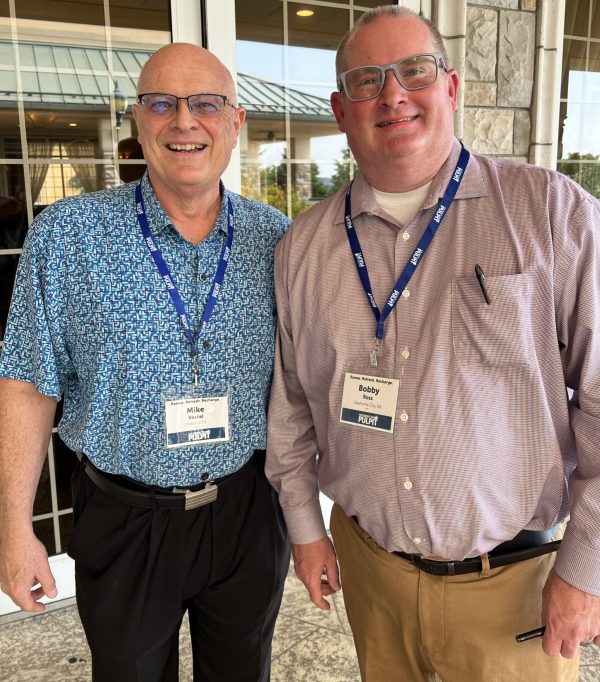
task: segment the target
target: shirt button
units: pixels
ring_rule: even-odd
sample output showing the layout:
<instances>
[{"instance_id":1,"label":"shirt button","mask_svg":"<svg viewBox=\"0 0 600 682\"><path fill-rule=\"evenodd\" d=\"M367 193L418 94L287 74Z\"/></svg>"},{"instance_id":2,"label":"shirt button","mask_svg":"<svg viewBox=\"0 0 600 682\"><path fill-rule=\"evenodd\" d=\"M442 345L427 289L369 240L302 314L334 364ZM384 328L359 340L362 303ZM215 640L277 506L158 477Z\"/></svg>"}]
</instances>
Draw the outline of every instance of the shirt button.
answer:
<instances>
[{"instance_id":1,"label":"shirt button","mask_svg":"<svg viewBox=\"0 0 600 682\"><path fill-rule=\"evenodd\" d=\"M207 473L203 473L201 476L201 480L204 481L205 481L209 478L209 474Z\"/></svg>"},{"instance_id":2,"label":"shirt button","mask_svg":"<svg viewBox=\"0 0 600 682\"><path fill-rule=\"evenodd\" d=\"M401 354L402 358L405 360L406 360L410 357L410 353L409 349L405 347L402 351Z\"/></svg>"},{"instance_id":3,"label":"shirt button","mask_svg":"<svg viewBox=\"0 0 600 682\"><path fill-rule=\"evenodd\" d=\"M204 281L207 279L207 275L204 273L203 272L200 276L200 278L203 282Z\"/></svg>"},{"instance_id":4,"label":"shirt button","mask_svg":"<svg viewBox=\"0 0 600 682\"><path fill-rule=\"evenodd\" d=\"M413 537L413 541L415 545L420 545L422 541L423 540L419 537L415 537L414 539Z\"/></svg>"},{"instance_id":5,"label":"shirt button","mask_svg":"<svg viewBox=\"0 0 600 682\"><path fill-rule=\"evenodd\" d=\"M407 232L404 232L402 235L402 239L405 241L409 240L410 236L411 235Z\"/></svg>"},{"instance_id":6,"label":"shirt button","mask_svg":"<svg viewBox=\"0 0 600 682\"><path fill-rule=\"evenodd\" d=\"M407 413L404 410L400 415L400 420L404 423L406 423L407 422L409 418Z\"/></svg>"},{"instance_id":7,"label":"shirt button","mask_svg":"<svg viewBox=\"0 0 600 682\"><path fill-rule=\"evenodd\" d=\"M402 292L402 296L406 299L410 296L410 291L407 289L406 289Z\"/></svg>"},{"instance_id":8,"label":"shirt button","mask_svg":"<svg viewBox=\"0 0 600 682\"><path fill-rule=\"evenodd\" d=\"M411 490L413 487L413 483L408 479L406 480L405 480L403 485L406 490Z\"/></svg>"},{"instance_id":9,"label":"shirt button","mask_svg":"<svg viewBox=\"0 0 600 682\"><path fill-rule=\"evenodd\" d=\"M203 348L206 349L210 349L211 345L211 342L209 341L204 341L203 344Z\"/></svg>"}]
</instances>

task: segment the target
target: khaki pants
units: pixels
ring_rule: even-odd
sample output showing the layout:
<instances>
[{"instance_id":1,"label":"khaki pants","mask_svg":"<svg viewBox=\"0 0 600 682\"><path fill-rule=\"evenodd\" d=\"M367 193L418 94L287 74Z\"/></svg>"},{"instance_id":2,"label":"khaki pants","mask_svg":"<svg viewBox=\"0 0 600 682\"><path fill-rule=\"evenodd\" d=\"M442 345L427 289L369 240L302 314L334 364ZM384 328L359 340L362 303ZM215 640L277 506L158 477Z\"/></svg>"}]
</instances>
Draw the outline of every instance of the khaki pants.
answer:
<instances>
[{"instance_id":1,"label":"khaki pants","mask_svg":"<svg viewBox=\"0 0 600 682\"><path fill-rule=\"evenodd\" d=\"M331 528L340 566L344 600L355 643L363 682L429 682L439 678L445 682L576 682L580 661L545 656L540 638L517 644L514 635L540 626L541 592L556 555L550 554L481 573L442 577L420 571L407 561L384 550L335 504L331 518Z\"/></svg>"}]
</instances>

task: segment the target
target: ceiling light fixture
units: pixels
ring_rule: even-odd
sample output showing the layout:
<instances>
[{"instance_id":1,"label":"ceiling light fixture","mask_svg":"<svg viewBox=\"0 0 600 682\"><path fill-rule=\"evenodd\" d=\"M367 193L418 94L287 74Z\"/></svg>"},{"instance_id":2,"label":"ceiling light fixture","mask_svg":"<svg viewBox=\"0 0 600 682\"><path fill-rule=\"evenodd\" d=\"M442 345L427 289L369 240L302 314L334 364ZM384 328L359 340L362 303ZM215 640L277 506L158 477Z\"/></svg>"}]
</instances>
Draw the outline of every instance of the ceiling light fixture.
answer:
<instances>
[{"instance_id":1,"label":"ceiling light fixture","mask_svg":"<svg viewBox=\"0 0 600 682\"><path fill-rule=\"evenodd\" d=\"M302 17L309 17L314 15L314 11L313 10L303 9L304 10L299 10L296 12L297 16Z\"/></svg>"}]
</instances>

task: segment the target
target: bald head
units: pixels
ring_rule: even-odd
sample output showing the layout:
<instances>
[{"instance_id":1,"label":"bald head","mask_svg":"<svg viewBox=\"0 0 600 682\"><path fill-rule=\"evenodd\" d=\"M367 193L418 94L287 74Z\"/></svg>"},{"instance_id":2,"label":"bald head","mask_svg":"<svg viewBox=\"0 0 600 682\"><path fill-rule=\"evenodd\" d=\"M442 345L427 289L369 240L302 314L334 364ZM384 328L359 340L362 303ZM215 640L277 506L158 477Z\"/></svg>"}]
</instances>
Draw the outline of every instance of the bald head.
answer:
<instances>
[{"instance_id":1,"label":"bald head","mask_svg":"<svg viewBox=\"0 0 600 682\"><path fill-rule=\"evenodd\" d=\"M147 61L142 68L138 81L137 94L142 94L152 92L166 92L177 95L185 95L203 92L226 95L230 101L236 103L234 82L229 71L217 57L202 47L188 43L173 43L165 46L156 51ZM176 87L179 83L184 84L188 89L185 93L176 91ZM190 84L199 84L190 90Z\"/></svg>"}]
</instances>

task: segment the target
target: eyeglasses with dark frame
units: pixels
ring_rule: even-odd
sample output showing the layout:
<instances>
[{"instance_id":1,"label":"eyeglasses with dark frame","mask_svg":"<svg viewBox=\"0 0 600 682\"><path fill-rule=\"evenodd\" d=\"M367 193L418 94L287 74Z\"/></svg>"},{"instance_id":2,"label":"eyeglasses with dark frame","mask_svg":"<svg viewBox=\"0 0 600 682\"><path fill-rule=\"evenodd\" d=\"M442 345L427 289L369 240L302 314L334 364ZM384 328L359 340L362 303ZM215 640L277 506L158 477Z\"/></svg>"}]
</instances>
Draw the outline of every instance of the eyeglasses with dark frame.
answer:
<instances>
[{"instance_id":1,"label":"eyeglasses with dark frame","mask_svg":"<svg viewBox=\"0 0 600 682\"><path fill-rule=\"evenodd\" d=\"M226 105L237 108L234 104L229 101L226 95L207 93L194 94L186 97L180 97L166 93L144 93L137 96L139 104L143 106L146 112L152 116L165 118L173 115L178 109L180 99L185 101L191 114L197 118L215 116L222 113Z\"/></svg>"},{"instance_id":2,"label":"eyeglasses with dark frame","mask_svg":"<svg viewBox=\"0 0 600 682\"><path fill-rule=\"evenodd\" d=\"M411 91L423 89L432 86L437 79L439 68L449 72L442 53L434 52L414 55L387 65L368 65L350 69L338 75L338 88L350 101L364 101L378 97L382 92L385 82L385 75L388 70L392 70L399 84L405 89Z\"/></svg>"}]
</instances>

